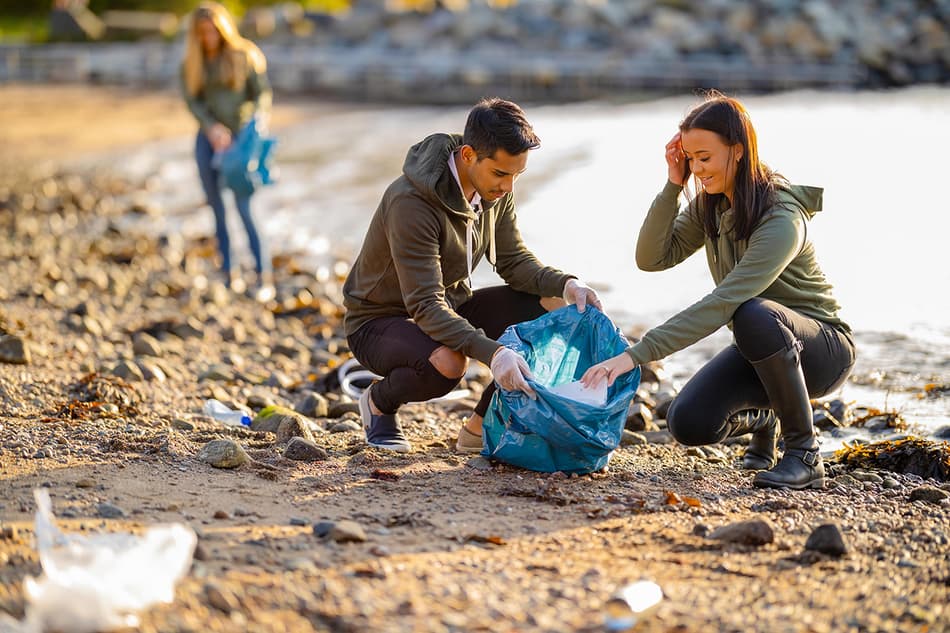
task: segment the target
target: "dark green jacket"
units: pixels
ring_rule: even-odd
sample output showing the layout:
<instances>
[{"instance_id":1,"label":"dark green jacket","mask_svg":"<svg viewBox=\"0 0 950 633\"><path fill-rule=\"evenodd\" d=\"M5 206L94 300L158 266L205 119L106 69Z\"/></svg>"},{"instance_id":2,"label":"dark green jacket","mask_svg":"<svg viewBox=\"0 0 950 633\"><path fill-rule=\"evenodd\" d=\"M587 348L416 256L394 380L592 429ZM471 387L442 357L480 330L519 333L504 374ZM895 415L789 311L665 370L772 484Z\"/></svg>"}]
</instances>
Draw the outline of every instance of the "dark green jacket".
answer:
<instances>
[{"instance_id":1,"label":"dark green jacket","mask_svg":"<svg viewBox=\"0 0 950 633\"><path fill-rule=\"evenodd\" d=\"M717 287L712 292L645 334L639 342L628 348L627 353L639 364L661 359L698 341L731 322L734 312L744 302L755 297L773 300L796 311L850 332L850 328L839 317L839 305L832 295L832 288L819 267L813 245L807 234L807 223L822 207L822 188L780 184L774 205L767 210L747 241L738 241L733 238L734 213L731 208L718 210L720 236L714 240L705 235L702 217L694 199L682 212L678 212L678 198L683 188L670 182L655 199L641 228L636 249L637 264L642 270L659 271L677 265L704 245L709 268Z\"/></svg>"},{"instance_id":2,"label":"dark green jacket","mask_svg":"<svg viewBox=\"0 0 950 633\"><path fill-rule=\"evenodd\" d=\"M478 215L465 199L448 166L449 155L461 146L461 136L435 133L412 147L407 154L402 175L388 187L372 219L361 250L344 285L345 331L349 336L373 318L394 316L409 317L432 339L452 349L487 363L499 345L456 313L455 309L473 296L469 285L466 246L466 227L469 220L474 223L472 263L474 268L488 250L490 238L494 234L497 273L514 289L542 296L560 296L569 276L553 268L543 266L524 244L517 226L514 204L511 193L494 202L483 201L484 210Z\"/></svg>"},{"instance_id":3,"label":"dark green jacket","mask_svg":"<svg viewBox=\"0 0 950 633\"><path fill-rule=\"evenodd\" d=\"M222 80L222 63L223 55L218 55L214 60L206 61L204 86L198 94L190 95L185 84L182 71L181 75L181 87L187 106L198 121L203 130L209 129L214 123L219 122L229 128L234 136L258 112L266 113L270 110L272 95L266 74L260 74L251 66L243 87L236 91Z\"/></svg>"}]
</instances>

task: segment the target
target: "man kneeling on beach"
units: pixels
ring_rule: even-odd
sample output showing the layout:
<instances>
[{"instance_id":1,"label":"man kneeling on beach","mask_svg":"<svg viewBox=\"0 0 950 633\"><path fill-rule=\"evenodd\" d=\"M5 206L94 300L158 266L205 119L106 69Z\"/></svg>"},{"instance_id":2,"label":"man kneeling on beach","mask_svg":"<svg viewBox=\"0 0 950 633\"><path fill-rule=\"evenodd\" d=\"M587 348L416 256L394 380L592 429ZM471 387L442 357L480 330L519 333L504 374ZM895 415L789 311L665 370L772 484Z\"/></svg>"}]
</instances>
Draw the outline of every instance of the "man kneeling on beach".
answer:
<instances>
[{"instance_id":1,"label":"man kneeling on beach","mask_svg":"<svg viewBox=\"0 0 950 633\"><path fill-rule=\"evenodd\" d=\"M524 245L517 224L512 193L514 181L525 171L529 151L541 145L519 105L500 99L486 99L476 105L469 114L463 136L434 133L409 149L401 176L388 187L372 219L361 250L344 285L345 329L351 350L360 364L384 378L365 391L360 399L360 412L369 445L404 453L411 448L395 417L400 405L440 397L451 391L465 374L469 357L489 364L494 380L459 433L456 449L463 452L480 452L482 420L497 385L535 395L526 380L530 373L524 358L495 341L509 325L533 319L566 303L602 307L595 292L572 276L542 264ZM471 291L471 272L485 255L507 285Z\"/></svg>"}]
</instances>

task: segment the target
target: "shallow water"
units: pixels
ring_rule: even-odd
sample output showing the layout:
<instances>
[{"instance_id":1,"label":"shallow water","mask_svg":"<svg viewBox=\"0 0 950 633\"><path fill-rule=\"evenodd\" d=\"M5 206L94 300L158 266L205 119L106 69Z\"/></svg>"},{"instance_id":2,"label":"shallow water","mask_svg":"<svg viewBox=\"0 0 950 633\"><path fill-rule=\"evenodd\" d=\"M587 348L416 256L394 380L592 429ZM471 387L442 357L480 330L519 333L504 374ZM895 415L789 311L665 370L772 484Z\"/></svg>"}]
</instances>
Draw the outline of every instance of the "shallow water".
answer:
<instances>
[{"instance_id":1,"label":"shallow water","mask_svg":"<svg viewBox=\"0 0 950 633\"><path fill-rule=\"evenodd\" d=\"M950 147L950 88L919 88L885 93L796 93L745 98L757 130L763 159L794 182L825 188L824 209L809 225L823 267L856 334L859 356L853 380L844 387L840 396L862 405L901 410L914 429L928 434L950 422L950 397L918 398L925 383L950 381L950 257L946 243L950 228L949 206L932 174ZM637 270L633 257L636 235L648 206L665 181L664 146L695 99L687 97L628 104L597 103L527 107L528 114L543 141L515 189L524 240L544 262L572 272L600 289L607 311L624 328L655 325L711 290L712 283L701 253L671 271L650 274ZM304 250L313 266L330 265L335 259L352 260L382 191L399 172L407 148L430 132L461 130L467 108L317 106L313 118L280 133L281 182L255 198L255 210L277 250ZM211 212L195 210L201 198L188 144L176 141L125 160L123 167L135 173L159 172L155 193L172 212L167 229L212 233ZM680 384L730 339L726 329L666 360L666 367ZM479 285L493 284L498 278L483 267L475 277ZM234 221L238 250L244 234ZM828 437L826 449L839 443Z\"/></svg>"}]
</instances>

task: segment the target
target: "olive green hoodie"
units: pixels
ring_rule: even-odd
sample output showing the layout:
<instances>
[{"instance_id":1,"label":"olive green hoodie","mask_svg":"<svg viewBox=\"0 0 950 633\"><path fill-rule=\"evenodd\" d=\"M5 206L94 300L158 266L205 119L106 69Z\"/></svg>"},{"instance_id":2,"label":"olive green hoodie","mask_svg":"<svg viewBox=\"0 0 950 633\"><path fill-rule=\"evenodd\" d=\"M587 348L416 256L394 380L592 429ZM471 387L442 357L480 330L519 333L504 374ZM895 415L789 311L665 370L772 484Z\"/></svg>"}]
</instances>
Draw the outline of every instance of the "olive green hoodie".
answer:
<instances>
[{"instance_id":1,"label":"olive green hoodie","mask_svg":"<svg viewBox=\"0 0 950 633\"><path fill-rule=\"evenodd\" d=\"M257 72L251 64L243 88L236 90L226 83L223 76L223 54L205 63L204 85L197 95L190 94L185 83L183 66L180 75L180 86L188 108L198 121L202 130L207 131L217 122L223 123L235 136L256 113L270 114L272 95L266 74Z\"/></svg>"},{"instance_id":2,"label":"olive green hoodie","mask_svg":"<svg viewBox=\"0 0 950 633\"><path fill-rule=\"evenodd\" d=\"M777 188L775 202L764 214L746 242L733 238L734 212L732 208L718 209L719 238L706 237L701 214L694 199L682 212L678 211L678 198L683 188L669 182L655 199L645 219L638 238L636 256L638 266L645 271L659 271L677 265L704 245L709 268L717 287L712 292L645 334L641 340L626 350L637 365L663 358L696 342L725 325L731 326L733 314L742 303L755 297L772 300L803 314L850 332L850 328L838 317L839 305L832 295L832 286L828 283L817 262L814 246L807 236L807 221L822 209L822 188L780 184Z\"/></svg>"},{"instance_id":3,"label":"olive green hoodie","mask_svg":"<svg viewBox=\"0 0 950 633\"><path fill-rule=\"evenodd\" d=\"M499 344L456 313L455 309L471 297L466 233L471 224L471 260L473 269L487 252L495 254L494 266L498 274L513 289L541 296L560 296L570 276L550 267L543 266L524 244L518 229L512 193L494 201L482 200L483 210L478 214L465 199L448 165L449 156L461 146L461 135L433 134L409 149L401 176L387 188L372 219L361 250L344 285L345 331L348 337L373 318L396 316L410 317L432 340L488 364Z\"/></svg>"}]
</instances>

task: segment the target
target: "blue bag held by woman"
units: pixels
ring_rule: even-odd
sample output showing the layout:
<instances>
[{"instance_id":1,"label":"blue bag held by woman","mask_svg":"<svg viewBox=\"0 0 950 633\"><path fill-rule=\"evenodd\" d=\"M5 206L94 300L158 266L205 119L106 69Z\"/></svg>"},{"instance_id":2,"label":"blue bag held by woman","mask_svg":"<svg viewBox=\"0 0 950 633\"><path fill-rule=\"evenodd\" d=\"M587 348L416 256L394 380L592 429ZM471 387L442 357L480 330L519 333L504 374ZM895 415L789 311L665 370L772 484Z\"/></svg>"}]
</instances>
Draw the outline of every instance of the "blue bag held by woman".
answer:
<instances>
[{"instance_id":1,"label":"blue bag held by woman","mask_svg":"<svg viewBox=\"0 0 950 633\"><path fill-rule=\"evenodd\" d=\"M237 195L250 196L257 188L272 183L271 166L276 139L269 136L262 136L258 128L257 118L253 118L242 128L232 144L221 156L220 171L221 185L230 189Z\"/></svg>"},{"instance_id":2,"label":"blue bag held by woman","mask_svg":"<svg viewBox=\"0 0 950 633\"><path fill-rule=\"evenodd\" d=\"M619 446L629 406L640 380L640 367L619 377L608 390L604 403L591 403L563 395L565 385L579 379L590 366L618 354L629 346L628 341L606 315L590 305L582 314L572 305L530 321L510 326L498 341L525 358L534 376L529 382L538 394L534 401L522 392L499 390L494 394L484 420L483 430L484 444L482 455L530 470L545 472L587 473L599 470L607 465L611 452Z\"/></svg>"}]
</instances>

